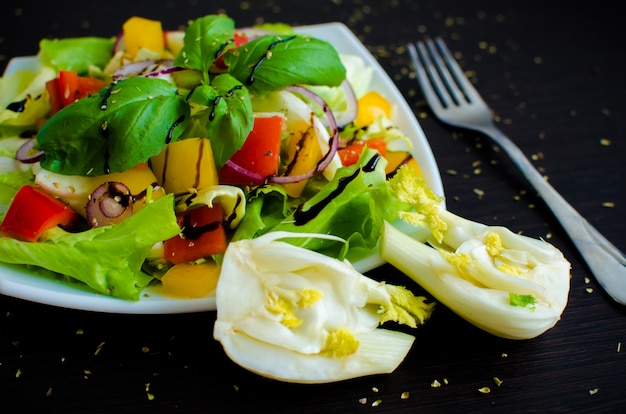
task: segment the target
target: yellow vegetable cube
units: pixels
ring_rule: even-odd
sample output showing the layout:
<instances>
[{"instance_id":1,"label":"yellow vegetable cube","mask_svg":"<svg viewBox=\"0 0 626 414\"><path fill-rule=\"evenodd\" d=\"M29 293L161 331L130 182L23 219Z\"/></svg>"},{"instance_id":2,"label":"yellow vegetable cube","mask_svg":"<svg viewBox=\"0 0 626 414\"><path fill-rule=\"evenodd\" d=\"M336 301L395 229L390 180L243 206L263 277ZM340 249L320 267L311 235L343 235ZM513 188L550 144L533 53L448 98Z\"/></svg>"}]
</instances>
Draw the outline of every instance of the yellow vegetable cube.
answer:
<instances>
[{"instance_id":1,"label":"yellow vegetable cube","mask_svg":"<svg viewBox=\"0 0 626 414\"><path fill-rule=\"evenodd\" d=\"M186 192L191 188L200 189L219 184L218 173L215 164L211 145L209 140L204 138L189 138L169 143L160 154L151 158L150 163L158 182L163 186L168 193L179 193Z\"/></svg>"},{"instance_id":2,"label":"yellow vegetable cube","mask_svg":"<svg viewBox=\"0 0 626 414\"><path fill-rule=\"evenodd\" d=\"M422 173L418 163L415 159L409 152L403 151L387 151L385 158L388 162L385 172L388 175L396 171L400 166L405 165L415 170L418 176L422 177Z\"/></svg>"},{"instance_id":3,"label":"yellow vegetable cube","mask_svg":"<svg viewBox=\"0 0 626 414\"><path fill-rule=\"evenodd\" d=\"M354 122L357 127L364 127L373 123L380 115L384 115L388 120L391 116L391 105L388 100L376 91L369 91L358 99L358 105L357 116Z\"/></svg>"},{"instance_id":4,"label":"yellow vegetable cube","mask_svg":"<svg viewBox=\"0 0 626 414\"><path fill-rule=\"evenodd\" d=\"M209 261L200 263L183 263L175 265L168 270L163 276L161 280L163 287L163 291L165 294L179 297L196 298L207 296L215 290L220 273L220 267L214 262Z\"/></svg>"},{"instance_id":5,"label":"yellow vegetable cube","mask_svg":"<svg viewBox=\"0 0 626 414\"><path fill-rule=\"evenodd\" d=\"M138 51L143 48L147 49L153 52L162 53L164 49L164 36L161 22L140 17L135 16L128 19L123 25L124 42L126 53L133 57L137 55Z\"/></svg>"},{"instance_id":6,"label":"yellow vegetable cube","mask_svg":"<svg viewBox=\"0 0 626 414\"><path fill-rule=\"evenodd\" d=\"M288 150L289 167L288 168L288 175L293 176L301 175L313 169L322 157L321 149L318 140L316 131L313 125L310 125L305 122L301 122L296 129L296 133L290 138ZM305 187L307 180L303 180L295 183L282 184L286 193L291 197L299 197Z\"/></svg>"}]
</instances>

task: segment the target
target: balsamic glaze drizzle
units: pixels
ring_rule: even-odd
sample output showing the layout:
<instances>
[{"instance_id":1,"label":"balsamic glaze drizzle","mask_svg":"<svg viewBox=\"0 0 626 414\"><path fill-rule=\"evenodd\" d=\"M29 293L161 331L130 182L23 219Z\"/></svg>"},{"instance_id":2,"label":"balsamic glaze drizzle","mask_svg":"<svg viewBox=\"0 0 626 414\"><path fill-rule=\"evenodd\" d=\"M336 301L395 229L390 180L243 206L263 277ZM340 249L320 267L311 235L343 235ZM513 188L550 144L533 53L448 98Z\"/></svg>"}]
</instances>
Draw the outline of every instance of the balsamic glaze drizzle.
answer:
<instances>
[{"instance_id":1,"label":"balsamic glaze drizzle","mask_svg":"<svg viewBox=\"0 0 626 414\"><path fill-rule=\"evenodd\" d=\"M25 109L27 101L26 97L25 99L22 100L9 103L6 108L7 109L14 112L19 113L23 112Z\"/></svg>"},{"instance_id":2,"label":"balsamic glaze drizzle","mask_svg":"<svg viewBox=\"0 0 626 414\"><path fill-rule=\"evenodd\" d=\"M175 128L179 125L184 121L185 117L184 115L181 115L173 124L169 129L166 138L165 143L167 144L171 142Z\"/></svg>"},{"instance_id":3,"label":"balsamic glaze drizzle","mask_svg":"<svg viewBox=\"0 0 626 414\"><path fill-rule=\"evenodd\" d=\"M267 50L259 60L253 65L252 70L249 76L246 81L246 85L252 85L254 81L254 74L265 60L267 60L268 56L273 48L279 44L292 40L297 37L294 35L284 38L279 38L273 42L268 46Z\"/></svg>"},{"instance_id":4,"label":"balsamic glaze drizzle","mask_svg":"<svg viewBox=\"0 0 626 414\"><path fill-rule=\"evenodd\" d=\"M365 173L372 172L381 158L381 154L376 154L367 162L365 166L360 169L355 170L353 174L339 179L337 187L329 195L306 210L303 209L303 204L299 205L294 213L294 225L299 226L304 225L313 219L323 211L333 200L335 198L342 193L345 189L358 175L361 170Z\"/></svg>"}]
</instances>

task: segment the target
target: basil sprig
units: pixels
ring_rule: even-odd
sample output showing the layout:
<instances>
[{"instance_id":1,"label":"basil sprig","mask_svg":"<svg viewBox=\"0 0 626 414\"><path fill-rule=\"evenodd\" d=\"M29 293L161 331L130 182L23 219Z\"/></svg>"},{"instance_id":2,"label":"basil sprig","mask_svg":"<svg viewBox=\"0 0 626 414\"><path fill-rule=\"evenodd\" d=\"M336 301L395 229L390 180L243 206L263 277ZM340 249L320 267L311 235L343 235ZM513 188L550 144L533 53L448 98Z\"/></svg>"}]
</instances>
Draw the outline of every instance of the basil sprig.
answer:
<instances>
[{"instance_id":1,"label":"basil sprig","mask_svg":"<svg viewBox=\"0 0 626 414\"><path fill-rule=\"evenodd\" d=\"M345 78L346 71L336 51L329 43L311 37L298 35L262 36L236 48L234 40L235 24L229 17L222 15L208 15L192 22L185 31L184 46L173 63L191 73L199 72L198 85L185 85L185 91L159 78L131 78L122 80L93 96L79 100L55 114L38 133L37 146L45 155L41 164L43 168L62 174L81 175L99 175L127 170L159 153L168 142L192 137L205 136L211 140L216 165L218 169L243 145L254 124L251 96L265 94L294 84L338 86Z\"/></svg>"},{"instance_id":2,"label":"basil sprig","mask_svg":"<svg viewBox=\"0 0 626 414\"><path fill-rule=\"evenodd\" d=\"M94 176L124 171L158 154L167 142L176 140L183 132L189 120L190 107L177 93L177 88L165 80L140 77L133 77L118 82L100 91L95 95L78 100L57 113L41 127L37 135L37 147L45 153L40 163L43 168L55 172L68 175Z\"/></svg>"}]
</instances>

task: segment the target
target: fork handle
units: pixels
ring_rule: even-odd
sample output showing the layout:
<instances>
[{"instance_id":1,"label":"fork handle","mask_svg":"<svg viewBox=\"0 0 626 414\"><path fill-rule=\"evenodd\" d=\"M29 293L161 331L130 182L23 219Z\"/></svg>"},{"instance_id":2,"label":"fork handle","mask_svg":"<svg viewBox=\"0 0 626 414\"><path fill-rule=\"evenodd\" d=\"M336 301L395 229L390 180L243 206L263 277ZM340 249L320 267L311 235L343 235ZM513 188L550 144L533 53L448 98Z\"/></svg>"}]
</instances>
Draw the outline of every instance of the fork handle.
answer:
<instances>
[{"instance_id":1,"label":"fork handle","mask_svg":"<svg viewBox=\"0 0 626 414\"><path fill-rule=\"evenodd\" d=\"M613 299L622 305L626 305L626 260L624 254L598 231L583 217L552 187L536 169L520 149L504 134L494 126L493 130L484 130L483 132L492 137L507 154L537 191L559 221L577 248L598 282Z\"/></svg>"}]
</instances>

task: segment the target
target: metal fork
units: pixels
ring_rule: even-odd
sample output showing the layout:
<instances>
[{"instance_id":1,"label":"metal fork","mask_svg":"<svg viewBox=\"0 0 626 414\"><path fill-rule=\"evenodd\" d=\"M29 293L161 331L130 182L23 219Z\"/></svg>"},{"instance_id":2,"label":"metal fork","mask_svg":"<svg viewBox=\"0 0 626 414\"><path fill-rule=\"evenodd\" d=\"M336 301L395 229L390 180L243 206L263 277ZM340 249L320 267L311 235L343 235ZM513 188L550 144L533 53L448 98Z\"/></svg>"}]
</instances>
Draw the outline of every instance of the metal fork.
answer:
<instances>
[{"instance_id":1,"label":"metal fork","mask_svg":"<svg viewBox=\"0 0 626 414\"><path fill-rule=\"evenodd\" d=\"M493 121L493 113L470 82L446 46L441 38L408 45L408 50L417 74L417 78L427 102L434 113L441 121L455 127L478 131L489 137L506 152L555 215L577 248L599 283L616 302L626 306L626 259L623 253L603 236L564 199L542 176L518 147L496 127Z\"/></svg>"}]
</instances>

